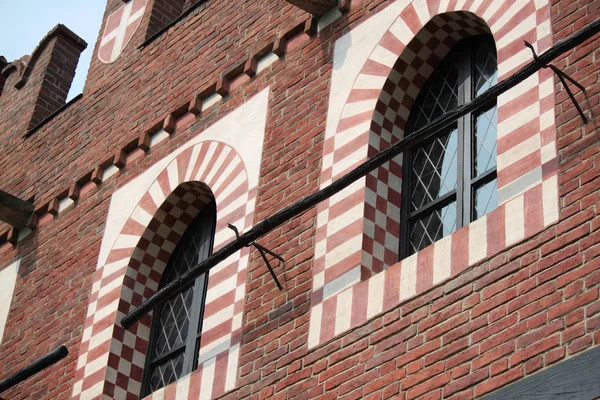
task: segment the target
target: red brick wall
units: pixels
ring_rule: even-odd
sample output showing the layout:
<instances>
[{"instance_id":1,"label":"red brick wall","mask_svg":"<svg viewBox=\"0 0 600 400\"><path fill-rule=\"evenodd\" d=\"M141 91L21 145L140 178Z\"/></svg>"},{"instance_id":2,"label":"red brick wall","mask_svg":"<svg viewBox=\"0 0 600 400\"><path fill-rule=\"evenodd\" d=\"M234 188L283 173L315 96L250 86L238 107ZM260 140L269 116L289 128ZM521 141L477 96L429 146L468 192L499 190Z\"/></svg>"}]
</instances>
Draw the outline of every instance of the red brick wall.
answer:
<instances>
[{"instance_id":1,"label":"red brick wall","mask_svg":"<svg viewBox=\"0 0 600 400\"><path fill-rule=\"evenodd\" d=\"M33 52L31 56L26 56L14 63L15 68L11 71L5 71L3 79L5 78L4 89L0 98L0 107L3 111L0 117L0 129L5 137L10 136L13 142L17 142L17 138L24 134L54 112L64 105L73 79L80 54L86 48L86 43L62 25L56 25ZM3 146L7 151L11 149Z\"/></svg>"},{"instance_id":2,"label":"red brick wall","mask_svg":"<svg viewBox=\"0 0 600 400\"><path fill-rule=\"evenodd\" d=\"M62 343L70 349L69 357L3 396L7 398L69 399L86 310L111 193L266 86L271 90L257 207L257 221L317 190L334 40L387 4L381 0L354 1L351 10L317 37L299 33L289 40L284 58L254 78L236 79L226 99L206 112L191 128L175 132L169 140L146 153L136 147L138 138L187 101L302 22L308 16L282 0L230 2L208 0L207 6L193 13L141 51L136 48L144 39L150 22L146 18L117 62L106 65L93 58L83 97L31 137L3 139L0 178L2 189L25 198L34 195L36 208L41 217L37 231L14 247L6 241L6 225L0 225L0 267L20 254L23 258L0 353L1 379ZM321 398L406 397L471 397L481 395L599 343L600 314L598 261L600 225L596 207L599 198L597 121L583 125L563 88L557 83L556 107L560 164L561 223L430 291L308 353L307 344L315 222L314 210L294 219L259 241L286 257L285 271L277 270L287 289L278 291L256 251L253 255L249 273L238 389L226 398ZM600 113L598 66L600 40L596 37L554 63L587 87L587 97L576 96L594 118ZM592 1L571 2L554 0L552 10L555 39L564 38L599 15ZM98 185L89 183L91 172L122 149L128 153L125 166L118 175ZM44 212L78 180L83 188L76 206L54 217ZM107 15L122 2L113 0L107 5Z\"/></svg>"},{"instance_id":3,"label":"red brick wall","mask_svg":"<svg viewBox=\"0 0 600 400\"><path fill-rule=\"evenodd\" d=\"M172 21L179 17L184 9L185 1L183 0L155 0L151 6L150 19L146 37L149 38Z\"/></svg>"}]
</instances>

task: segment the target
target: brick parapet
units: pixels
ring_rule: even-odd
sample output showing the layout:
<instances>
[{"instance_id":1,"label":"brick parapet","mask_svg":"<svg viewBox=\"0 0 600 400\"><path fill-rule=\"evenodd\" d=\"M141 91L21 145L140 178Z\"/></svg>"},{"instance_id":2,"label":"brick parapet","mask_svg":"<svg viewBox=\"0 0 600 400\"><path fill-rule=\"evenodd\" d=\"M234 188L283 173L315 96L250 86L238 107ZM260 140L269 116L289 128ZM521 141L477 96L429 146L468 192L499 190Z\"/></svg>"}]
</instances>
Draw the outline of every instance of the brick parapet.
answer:
<instances>
[{"instance_id":1,"label":"brick parapet","mask_svg":"<svg viewBox=\"0 0 600 400\"><path fill-rule=\"evenodd\" d=\"M19 137L64 105L70 86L75 74L75 69L81 53L88 44L63 25L59 24L46 35L30 56L26 56L7 65L1 71L2 75L5 80L0 103L0 128L3 133L3 148L8 154L12 154L19 144Z\"/></svg>"},{"instance_id":2,"label":"brick parapet","mask_svg":"<svg viewBox=\"0 0 600 400\"><path fill-rule=\"evenodd\" d=\"M279 41L274 31L269 40L255 45L253 50L243 49L244 55L237 62L229 61L220 68L202 70L204 78L200 78L198 86L186 84L190 81L180 69L182 65L187 69L187 74L197 74L192 65L203 65L204 59L199 59L190 65L183 63L174 65L164 73L181 74L180 84L187 92L183 93L176 88L165 91L164 95L151 99L149 104L134 103L132 109L113 99L121 93L128 93L122 100L136 98L135 92L146 84L140 82L140 76L129 76L117 85L110 87L110 77L102 76L102 97L93 96L85 89L83 99L55 118L25 141L15 140L18 144L18 155L4 158L1 162L8 166L16 159L24 159L40 166L27 174L15 174L14 169L0 167L0 178L7 189L21 196L29 196L34 182L36 186L36 197L44 202L50 201L57 187L67 187L87 174L86 168L94 169L117 151L119 145L128 147L130 142L155 126L157 120L163 120L169 112L182 108L182 98L190 99L198 93L207 96L211 94L216 83L234 80L245 68L245 63L270 51L274 44L285 44L288 39L302 33L304 25L311 19L305 15L300 17L300 23L283 30L275 23L270 29L280 31ZM203 22L197 18L190 22L194 14L171 29L185 29ZM155 57L168 59L169 55L164 53L178 51L178 47L167 43L167 49L161 48ZM156 46L165 38L160 38L145 49L133 51L156 54ZM155 78L144 93L156 92L161 85L160 78ZM120 62L132 62L124 53L117 62L110 65L117 71L124 66ZM95 79L92 70L86 85L92 85ZM69 146L72 156L64 157L65 145ZM123 138L117 141L106 139L112 135ZM166 33L169 41L178 36ZM127 88L128 84L136 85L135 89ZM143 69L143 62L138 60L137 64ZM223 10L212 10L217 14ZM153 64L161 61L153 59ZM148 112L147 107L156 112ZM216 49L221 53L225 49ZM93 66L97 61L94 56Z\"/></svg>"},{"instance_id":3,"label":"brick parapet","mask_svg":"<svg viewBox=\"0 0 600 400\"><path fill-rule=\"evenodd\" d=\"M261 49L227 70L220 73L216 82L206 86L203 90L197 91L190 100L182 103L170 112L149 124L136 139L125 142L116 152L92 167L91 171L86 171L62 189L54 182L53 192L42 194L35 211L37 215L42 216L48 213L54 215L58 214L57 206L53 207L58 201L68 199L77 200L77 198L71 198L70 193L91 182L98 185L109 178L103 179L103 172L113 165L120 169L124 169L128 158L138 158L141 154L138 150L146 152L150 149L149 144L150 138L162 129L170 134L174 133L176 129L180 131L188 129L196 120L201 118L202 101L205 101L215 94L225 97L229 95L232 82L244 81L255 76L257 61L282 45L281 56L285 55L285 47L287 42L293 40L299 36L304 36L315 33L313 29L316 23L314 18L308 18L282 35L279 39L267 44ZM10 227L6 226L0 226L0 243L9 241ZM74 122L69 120L69 113L58 115L57 120L66 117L68 125ZM76 104L78 109L85 109L87 104ZM189 114L194 114L196 118L191 120ZM44 129L53 130L51 125ZM73 114L78 111L74 106ZM43 132L38 135L43 137Z\"/></svg>"}]
</instances>

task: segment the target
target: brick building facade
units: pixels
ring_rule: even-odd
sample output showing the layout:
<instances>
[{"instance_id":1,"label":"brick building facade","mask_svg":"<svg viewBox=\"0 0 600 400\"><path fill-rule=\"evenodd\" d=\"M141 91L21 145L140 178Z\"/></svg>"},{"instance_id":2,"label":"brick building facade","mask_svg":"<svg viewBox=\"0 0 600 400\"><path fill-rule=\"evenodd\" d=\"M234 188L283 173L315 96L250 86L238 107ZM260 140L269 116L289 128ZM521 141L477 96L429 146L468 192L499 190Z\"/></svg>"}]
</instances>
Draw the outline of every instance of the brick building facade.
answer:
<instances>
[{"instance_id":1,"label":"brick building facade","mask_svg":"<svg viewBox=\"0 0 600 400\"><path fill-rule=\"evenodd\" d=\"M597 35L552 62L587 89L575 94L589 121L584 124L560 80L546 67L496 99L494 167L486 182L494 184L495 206L457 224L414 251L402 250L410 219L401 218L410 171L407 153L385 164L318 205L257 240L283 257L286 263L271 262L284 290L278 289L257 249L245 247L209 271L193 371L154 392L147 390L148 356L155 343L152 313L125 330L120 319L156 292L181 238L197 215L214 199L217 217L212 237L214 252L236 238L228 223L244 232L274 213L327 186L368 159L409 135L412 108L436 71L461 43L484 34L494 39L498 82L504 81L533 59L524 39L540 54L600 18L600 3L588 0L395 0L283 0L225 1L109 0L82 95L64 104L79 56L87 44L62 24L51 30L31 55L9 63L0 57L0 189L34 204L34 215L20 230L0 221L0 378L5 378L61 344L68 348L69 356L1 395L5 399L135 399L147 392L150 399L245 398L261 399L400 398L477 398L525 381L591 352L600 342L600 148L597 116L600 111L599 39ZM448 205L460 203L458 189L444 198Z\"/></svg>"}]
</instances>

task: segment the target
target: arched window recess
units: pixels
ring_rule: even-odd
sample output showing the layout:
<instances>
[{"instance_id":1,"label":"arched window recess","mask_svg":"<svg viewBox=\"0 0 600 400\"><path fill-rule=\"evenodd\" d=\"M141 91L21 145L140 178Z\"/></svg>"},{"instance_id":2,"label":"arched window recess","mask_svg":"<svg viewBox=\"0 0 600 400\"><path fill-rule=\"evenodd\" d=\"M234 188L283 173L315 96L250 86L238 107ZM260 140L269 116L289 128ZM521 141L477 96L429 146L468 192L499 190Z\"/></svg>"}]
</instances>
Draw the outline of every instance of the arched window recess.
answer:
<instances>
[{"instance_id":1,"label":"arched window recess","mask_svg":"<svg viewBox=\"0 0 600 400\"><path fill-rule=\"evenodd\" d=\"M496 208L498 204L496 174L497 108L495 99L460 117L447 129L437 132L435 136L423 142L418 142L405 152L403 158L403 178L400 232L400 258L404 258L426 247ZM492 35L481 35L459 41L431 75L420 92L408 118L406 132L408 136L461 105L468 103L497 83L497 66L495 45Z\"/></svg>"},{"instance_id":2,"label":"arched window recess","mask_svg":"<svg viewBox=\"0 0 600 400\"><path fill-rule=\"evenodd\" d=\"M198 368L198 355L200 347L204 309L208 280L208 272L196 278L193 286L160 304L153 309L153 318L142 387L142 396L147 395L175 381ZM189 226L175 248L165 268L160 284L160 289L178 278L212 254L216 219L216 205L214 200L205 205Z\"/></svg>"},{"instance_id":3,"label":"arched window recess","mask_svg":"<svg viewBox=\"0 0 600 400\"><path fill-rule=\"evenodd\" d=\"M263 220L235 240L225 245L208 260L201 268L207 270L222 260L244 247L246 243L250 243L283 224L287 221L303 213L354 183L390 160L396 155L427 140L414 140L409 136L397 142L385 150L378 153L329 185ZM445 126L451 122L459 119L466 109L476 108L488 102L487 99L495 99L502 94L513 88L546 66L548 63L592 37L600 31L600 21L596 21L587 25L578 32L556 44L538 56L536 60L526 65L509 77L500 82L492 89L485 93L486 102L480 98L476 99L467 107L454 110L447 115L444 121L434 121L421 129L427 138L431 138L431 132L439 126ZM121 319L121 326L126 330L150 311L154 302L163 302L167 298L181 291L184 285L175 285L174 287L161 289ZM202 269L198 267L193 269L193 273L197 273Z\"/></svg>"},{"instance_id":4,"label":"arched window recess","mask_svg":"<svg viewBox=\"0 0 600 400\"><path fill-rule=\"evenodd\" d=\"M152 324L142 386L142 395L146 396L164 387L197 369L202 331L202 326L208 281L208 271L195 279L193 285L154 307ZM160 283L159 290L179 278L205 260L212 254L216 221L216 204L214 200L204 206L186 230L169 259ZM267 254L283 262L283 258L255 242L249 244L256 247L266 264L277 286L283 289L268 259ZM240 235L236 227L229 223L228 227L234 231L238 240Z\"/></svg>"}]
</instances>

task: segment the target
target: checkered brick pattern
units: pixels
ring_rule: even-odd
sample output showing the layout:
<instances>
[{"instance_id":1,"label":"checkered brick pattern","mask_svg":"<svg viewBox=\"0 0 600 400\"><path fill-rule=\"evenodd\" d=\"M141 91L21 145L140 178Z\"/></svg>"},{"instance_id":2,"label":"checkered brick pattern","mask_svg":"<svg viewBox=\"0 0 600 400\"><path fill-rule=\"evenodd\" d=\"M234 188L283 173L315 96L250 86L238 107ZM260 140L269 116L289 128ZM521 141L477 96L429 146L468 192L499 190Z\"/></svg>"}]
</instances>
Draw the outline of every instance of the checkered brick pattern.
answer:
<instances>
[{"instance_id":1,"label":"checkered brick pattern","mask_svg":"<svg viewBox=\"0 0 600 400\"><path fill-rule=\"evenodd\" d=\"M492 256L508 246L518 242L540 231L543 227L558 221L558 205L556 201L544 201L546 194L553 192L556 200L557 181L556 176L543 184L535 187L501 205L497 209L417 253L366 280L357 283L344 290L334 294L323 301L312 305L309 338L309 346L313 347L326 342L352 328L364 323L376 315L392 309L405 300L418 295L483 260Z\"/></svg>"},{"instance_id":2,"label":"checkered brick pattern","mask_svg":"<svg viewBox=\"0 0 600 400\"><path fill-rule=\"evenodd\" d=\"M131 290L131 298L128 302L129 308L126 313L137 307L147 298L157 290L165 267L178 242L189 225L203 206L209 202L213 196L209 188L199 182L185 182L178 186L165 200L156 212L152 220L145 230L134 251L122 286Z\"/></svg>"},{"instance_id":3,"label":"checkered brick pattern","mask_svg":"<svg viewBox=\"0 0 600 400\"><path fill-rule=\"evenodd\" d=\"M490 33L483 20L469 12L457 12L435 16L422 28L401 53L381 91L373 115L367 155L370 158L402 139L410 110L421 88L441 61L459 40L471 36ZM402 182L402 155L383 165L367 176L366 183L362 266L370 271L364 275L378 273L396 263L398 259L400 201Z\"/></svg>"},{"instance_id":4,"label":"checkered brick pattern","mask_svg":"<svg viewBox=\"0 0 600 400\"><path fill-rule=\"evenodd\" d=\"M139 202L115 241L104 265L98 265L92 289L76 373L73 398L80 399L96 398L103 395L112 398L139 398L152 315L147 315L127 331L117 325L121 318L157 290L163 270L178 241L201 208L212 198L216 199L218 216L214 243L215 251L234 238L233 232L226 227L230 222L243 231L251 227L257 190L249 188L245 165L236 150L221 142L205 141L184 150L163 169ZM210 271L198 371L151 396L173 392L173 396L164 398L209 398L218 396L235 387L244 301L248 250L244 249ZM198 380L198 385L184 397L181 387L189 384L191 380Z\"/></svg>"},{"instance_id":5,"label":"checkered brick pattern","mask_svg":"<svg viewBox=\"0 0 600 400\"><path fill-rule=\"evenodd\" d=\"M558 219L554 117L554 95L551 73L543 70L498 99L498 163L499 209L400 263L396 263L398 245L400 192L402 176L402 158L398 157L319 206L318 213L309 347L316 346L372 317L452 276L478 261L501 250L497 244L482 245L490 233L503 227L504 245L529 236ZM465 37L492 32L497 44L499 80L503 80L532 59L522 42L527 39L540 53L552 45L549 5L541 1L499 2L490 0L470 1L415 1L407 4L376 44L357 76L343 77L354 83L333 130L328 130L324 143L321 183L322 188L375 154L401 139L412 104L429 75L457 41ZM454 266L441 272L428 272L430 260L443 254ZM512 223L523 207L535 204L535 216L526 215L525 225ZM480 235L468 239L469 228ZM383 284L395 286L382 290ZM369 298L368 302L355 300Z\"/></svg>"}]
</instances>

